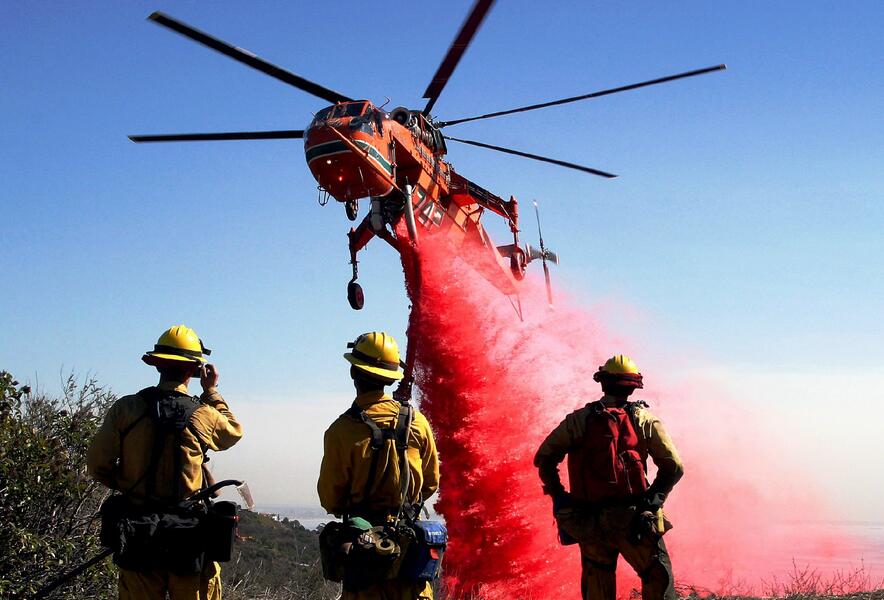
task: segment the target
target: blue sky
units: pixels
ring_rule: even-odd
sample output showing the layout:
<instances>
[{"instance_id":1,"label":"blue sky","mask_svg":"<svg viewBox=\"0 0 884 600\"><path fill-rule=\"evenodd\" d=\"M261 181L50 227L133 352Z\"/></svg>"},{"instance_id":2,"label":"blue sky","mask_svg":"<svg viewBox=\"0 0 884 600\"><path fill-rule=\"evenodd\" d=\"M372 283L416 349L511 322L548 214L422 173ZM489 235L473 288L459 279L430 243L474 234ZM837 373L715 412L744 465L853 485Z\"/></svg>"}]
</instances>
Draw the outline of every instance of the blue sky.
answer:
<instances>
[{"instance_id":1,"label":"blue sky","mask_svg":"<svg viewBox=\"0 0 884 600\"><path fill-rule=\"evenodd\" d=\"M0 248L5 290L0 296L0 367L56 390L60 372L93 373L117 391L139 389L153 379L138 357L169 324L186 321L214 348L227 393L253 403L299 403L350 395L341 353L345 342L363 330L386 329L403 337L407 307L397 257L382 243L371 244L359 265L368 305L360 314L348 309L344 293L349 274L345 235L350 225L337 205L320 208L299 140L136 146L126 134L303 128L324 103L144 20L158 9L344 94L394 106L422 107L421 95L471 4L435 0L417 4L180 2L0 3L0 115L0 206L5 219ZM586 164L621 174L611 181L452 143L448 157L458 171L500 195L541 201L546 241L563 257L554 279L588 304L621 301L632 308L611 326L660 347L691 348L707 363L752 372L826 373L881 380L884 361L884 152L884 48L879 37L884 8L880 2L555 3L516 1L495 6L435 108L438 118L455 118L588 92L724 62L728 71L581 103L453 127L449 133ZM504 243L505 228L488 220L489 229ZM881 401L881 387L868 392Z\"/></svg>"}]
</instances>

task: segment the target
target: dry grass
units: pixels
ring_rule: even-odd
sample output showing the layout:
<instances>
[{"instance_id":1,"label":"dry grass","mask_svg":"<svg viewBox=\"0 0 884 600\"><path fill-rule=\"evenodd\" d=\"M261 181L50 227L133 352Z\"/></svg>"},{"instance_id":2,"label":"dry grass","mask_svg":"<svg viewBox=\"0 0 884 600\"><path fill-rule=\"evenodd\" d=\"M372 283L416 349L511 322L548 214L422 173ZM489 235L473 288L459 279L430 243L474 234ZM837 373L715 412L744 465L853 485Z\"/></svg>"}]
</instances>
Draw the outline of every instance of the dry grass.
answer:
<instances>
[{"instance_id":1,"label":"dry grass","mask_svg":"<svg viewBox=\"0 0 884 600\"><path fill-rule=\"evenodd\" d=\"M676 585L679 597L688 599L729 600L748 600L771 599L798 600L884 600L884 580L873 582L870 571L863 565L850 571L838 571L828 576L822 575L818 570L808 566L801 567L793 561L792 570L782 579L775 576L768 581L763 581L759 590L754 590L744 582L728 580L720 584L718 591L714 593L709 590L688 585ZM642 597L635 589L630 596L631 600Z\"/></svg>"}]
</instances>

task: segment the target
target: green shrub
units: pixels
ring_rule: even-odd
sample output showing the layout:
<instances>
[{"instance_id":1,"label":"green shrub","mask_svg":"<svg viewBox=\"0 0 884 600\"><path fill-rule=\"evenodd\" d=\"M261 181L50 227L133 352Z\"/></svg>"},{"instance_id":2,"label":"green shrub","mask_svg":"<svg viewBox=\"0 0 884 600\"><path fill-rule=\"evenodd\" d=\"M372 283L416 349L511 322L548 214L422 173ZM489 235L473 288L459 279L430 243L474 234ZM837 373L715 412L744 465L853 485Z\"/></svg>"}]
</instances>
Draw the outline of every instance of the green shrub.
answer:
<instances>
[{"instance_id":1,"label":"green shrub","mask_svg":"<svg viewBox=\"0 0 884 600\"><path fill-rule=\"evenodd\" d=\"M104 495L104 488L90 480L86 473L86 448L114 396L91 379L81 384L72 376L67 378L61 398L52 398L19 385L9 373L0 370L0 524L0 598L17 598L29 596L60 574L99 552L97 510ZM114 587L113 566L106 560L53 594L55 598L112 597Z\"/></svg>"}]
</instances>

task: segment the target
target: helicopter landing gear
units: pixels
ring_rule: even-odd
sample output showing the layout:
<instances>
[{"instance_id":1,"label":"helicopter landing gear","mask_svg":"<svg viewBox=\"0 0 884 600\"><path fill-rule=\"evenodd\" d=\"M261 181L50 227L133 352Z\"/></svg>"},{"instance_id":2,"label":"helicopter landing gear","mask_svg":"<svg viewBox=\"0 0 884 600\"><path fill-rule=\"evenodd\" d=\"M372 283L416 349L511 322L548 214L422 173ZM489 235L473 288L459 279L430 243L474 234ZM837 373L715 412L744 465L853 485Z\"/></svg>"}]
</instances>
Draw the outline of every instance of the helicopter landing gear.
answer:
<instances>
[{"instance_id":1,"label":"helicopter landing gear","mask_svg":"<svg viewBox=\"0 0 884 600\"><path fill-rule=\"evenodd\" d=\"M358 214L358 199L354 199L345 201L345 211L347 216L350 221L356 221Z\"/></svg>"}]
</instances>

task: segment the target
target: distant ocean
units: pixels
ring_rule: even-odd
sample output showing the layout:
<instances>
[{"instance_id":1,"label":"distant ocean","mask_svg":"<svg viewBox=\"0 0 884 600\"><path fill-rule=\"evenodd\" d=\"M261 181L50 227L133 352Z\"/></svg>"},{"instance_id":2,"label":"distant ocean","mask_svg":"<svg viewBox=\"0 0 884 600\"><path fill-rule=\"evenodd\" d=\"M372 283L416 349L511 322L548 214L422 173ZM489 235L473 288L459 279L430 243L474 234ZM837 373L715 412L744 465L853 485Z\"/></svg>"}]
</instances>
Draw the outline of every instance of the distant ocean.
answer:
<instances>
[{"instance_id":1,"label":"distant ocean","mask_svg":"<svg viewBox=\"0 0 884 600\"><path fill-rule=\"evenodd\" d=\"M810 529L841 539L851 540L850 546L844 549L835 556L828 554L816 554L805 549L797 548L794 556L780 558L772 563L772 571L789 570L793 560L800 566L808 565L818 569L851 571L862 565L878 579L884 578L884 522L842 521L844 522L798 522L782 524L780 533L786 537L793 537L790 533L796 532L806 535ZM313 507L278 505L256 506L256 511L296 520L304 527L311 530L334 519L333 515L327 515L321 507Z\"/></svg>"},{"instance_id":2,"label":"distant ocean","mask_svg":"<svg viewBox=\"0 0 884 600\"><path fill-rule=\"evenodd\" d=\"M328 514L320 507L281 505L257 505L253 511L278 516L279 519L286 518L292 520L296 520L304 527L309 530L313 530L325 523L335 520L334 516Z\"/></svg>"},{"instance_id":3,"label":"distant ocean","mask_svg":"<svg viewBox=\"0 0 884 600\"><path fill-rule=\"evenodd\" d=\"M321 525L329 522L335 520L335 517L326 513L321 507L303 506L279 505L259 505L255 507L255 512L259 512L276 516L280 519L285 518L292 520L297 520L301 525L309 530L315 529ZM440 518L430 511L431 518Z\"/></svg>"}]
</instances>

